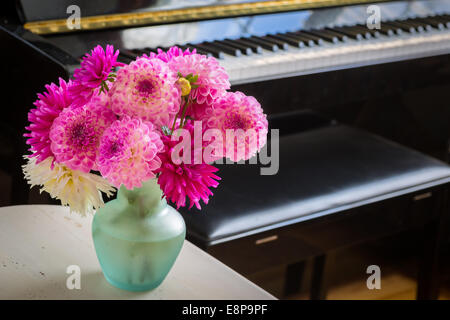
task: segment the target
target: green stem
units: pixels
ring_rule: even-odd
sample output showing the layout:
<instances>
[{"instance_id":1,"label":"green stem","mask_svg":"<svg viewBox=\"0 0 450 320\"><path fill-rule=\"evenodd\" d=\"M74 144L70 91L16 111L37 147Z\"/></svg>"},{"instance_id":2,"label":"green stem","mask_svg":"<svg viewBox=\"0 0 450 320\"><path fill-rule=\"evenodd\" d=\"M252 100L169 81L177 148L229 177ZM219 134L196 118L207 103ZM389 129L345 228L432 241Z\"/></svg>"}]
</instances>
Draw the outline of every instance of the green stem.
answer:
<instances>
[{"instance_id":1,"label":"green stem","mask_svg":"<svg viewBox=\"0 0 450 320\"><path fill-rule=\"evenodd\" d=\"M175 116L174 120L170 134L172 134L174 130L176 122L178 116L178 112L176 116Z\"/></svg>"},{"instance_id":2,"label":"green stem","mask_svg":"<svg viewBox=\"0 0 450 320\"><path fill-rule=\"evenodd\" d=\"M181 113L179 112L178 112L175 117L173 123L171 131L171 133L172 135L175 128L176 122L178 118L178 115Z\"/></svg>"},{"instance_id":3,"label":"green stem","mask_svg":"<svg viewBox=\"0 0 450 320\"><path fill-rule=\"evenodd\" d=\"M183 128L185 123L185 115L188 107L190 103L190 100L188 95L188 98L187 98L183 107L182 115L181 118L180 122L181 126L179 127Z\"/></svg>"},{"instance_id":4,"label":"green stem","mask_svg":"<svg viewBox=\"0 0 450 320\"><path fill-rule=\"evenodd\" d=\"M181 116L179 111L175 118L172 126L171 133L174 131L176 122L178 118L178 115L180 115L180 128L183 128L185 123L186 123L186 113L191 101L189 95L187 98L183 99L184 101L183 106L181 112Z\"/></svg>"}]
</instances>

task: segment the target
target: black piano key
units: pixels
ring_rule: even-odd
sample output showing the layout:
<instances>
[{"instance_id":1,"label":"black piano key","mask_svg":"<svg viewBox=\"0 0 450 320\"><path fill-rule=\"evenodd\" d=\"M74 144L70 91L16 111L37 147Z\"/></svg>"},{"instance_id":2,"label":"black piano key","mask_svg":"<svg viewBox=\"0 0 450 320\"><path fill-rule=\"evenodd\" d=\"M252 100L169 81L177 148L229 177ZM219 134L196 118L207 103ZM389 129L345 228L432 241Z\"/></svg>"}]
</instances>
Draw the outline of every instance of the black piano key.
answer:
<instances>
[{"instance_id":1,"label":"black piano key","mask_svg":"<svg viewBox=\"0 0 450 320\"><path fill-rule=\"evenodd\" d=\"M256 53L261 54L263 51L262 47L259 45L252 42L247 41L242 39L225 39L225 41L232 41L242 45L250 47L254 53Z\"/></svg>"},{"instance_id":2,"label":"black piano key","mask_svg":"<svg viewBox=\"0 0 450 320\"><path fill-rule=\"evenodd\" d=\"M326 28L319 31L324 32L332 36L336 36L337 37L339 41L345 42L348 41L349 37L346 35L339 32L335 31L331 28Z\"/></svg>"},{"instance_id":3,"label":"black piano key","mask_svg":"<svg viewBox=\"0 0 450 320\"><path fill-rule=\"evenodd\" d=\"M389 37L396 35L401 35L403 32L403 30L399 28L392 26L383 24L385 23L383 22L381 22L379 32Z\"/></svg>"},{"instance_id":4,"label":"black piano key","mask_svg":"<svg viewBox=\"0 0 450 320\"><path fill-rule=\"evenodd\" d=\"M398 21L404 24L408 25L414 28L415 28L416 32L421 33L425 32L425 30L424 26L417 23L411 22L413 21L405 20Z\"/></svg>"},{"instance_id":5,"label":"black piano key","mask_svg":"<svg viewBox=\"0 0 450 320\"><path fill-rule=\"evenodd\" d=\"M301 41L305 42L309 47L312 47L316 45L316 42L310 38L305 37L300 35L293 32L287 32L283 34L286 35L298 40ZM320 39L321 41L320 45L321 44L323 43L323 40Z\"/></svg>"},{"instance_id":6,"label":"black piano key","mask_svg":"<svg viewBox=\"0 0 450 320\"><path fill-rule=\"evenodd\" d=\"M242 54L241 50L225 44L218 43L214 41L215 42L207 42L201 43L204 45L215 48L221 50L225 53L233 56L238 57L242 56Z\"/></svg>"},{"instance_id":7,"label":"black piano key","mask_svg":"<svg viewBox=\"0 0 450 320\"><path fill-rule=\"evenodd\" d=\"M204 50L200 49L201 48L196 48L192 46L186 45L178 45L178 47L180 47L184 52L187 49L192 52L195 48L197 54L205 55L209 57L213 57L213 54Z\"/></svg>"},{"instance_id":8,"label":"black piano key","mask_svg":"<svg viewBox=\"0 0 450 320\"><path fill-rule=\"evenodd\" d=\"M254 36L250 38L256 38L264 40L271 43L276 44L279 48L284 50L288 50L289 46L289 45L286 41L270 37L266 36L264 36L258 37Z\"/></svg>"},{"instance_id":9,"label":"black piano key","mask_svg":"<svg viewBox=\"0 0 450 320\"><path fill-rule=\"evenodd\" d=\"M123 63L127 64L131 63L134 59L129 57L130 56L125 55L120 52L117 59L118 61Z\"/></svg>"},{"instance_id":10,"label":"black piano key","mask_svg":"<svg viewBox=\"0 0 450 320\"><path fill-rule=\"evenodd\" d=\"M430 24L425 22L418 19L406 19L405 21L412 24L422 27L424 30L425 31L431 31L433 30L433 26Z\"/></svg>"},{"instance_id":11,"label":"black piano key","mask_svg":"<svg viewBox=\"0 0 450 320\"><path fill-rule=\"evenodd\" d=\"M440 30L441 30L445 29L445 25L441 22L437 20L430 18L416 18L416 20L421 21L430 25L434 28Z\"/></svg>"},{"instance_id":12,"label":"black piano key","mask_svg":"<svg viewBox=\"0 0 450 320\"><path fill-rule=\"evenodd\" d=\"M250 38L241 38L241 39L246 41L251 42L260 46L264 49L275 52L279 50L279 47L275 44L271 42L264 40L252 37L248 37Z\"/></svg>"},{"instance_id":13,"label":"black piano key","mask_svg":"<svg viewBox=\"0 0 450 320\"><path fill-rule=\"evenodd\" d=\"M144 54L144 53L148 55L149 51L141 49L131 49L133 50L128 50L127 53L128 54L131 56L134 56L136 58L139 56Z\"/></svg>"},{"instance_id":14,"label":"black piano key","mask_svg":"<svg viewBox=\"0 0 450 320\"><path fill-rule=\"evenodd\" d=\"M338 37L337 37L334 35L327 34L327 33L320 30L314 30L310 29L312 30L305 30L301 32L303 32L317 37L332 43L338 43L339 41Z\"/></svg>"},{"instance_id":15,"label":"black piano key","mask_svg":"<svg viewBox=\"0 0 450 320\"><path fill-rule=\"evenodd\" d=\"M129 59L134 60L138 57L142 55L143 54L137 53L135 49L131 50L124 49L120 49L120 55L127 57Z\"/></svg>"},{"instance_id":16,"label":"black piano key","mask_svg":"<svg viewBox=\"0 0 450 320\"><path fill-rule=\"evenodd\" d=\"M348 41L348 36L344 34L328 29L324 28L326 29L314 30L317 32L319 32L327 35L331 37L335 37L338 39L338 43L340 41L344 42Z\"/></svg>"},{"instance_id":17,"label":"black piano key","mask_svg":"<svg viewBox=\"0 0 450 320\"><path fill-rule=\"evenodd\" d=\"M381 33L379 29L369 29L366 25L358 24L354 26L351 27L355 29L355 30L359 30L363 34L366 39L375 38L379 38L381 35Z\"/></svg>"},{"instance_id":18,"label":"black piano key","mask_svg":"<svg viewBox=\"0 0 450 320\"><path fill-rule=\"evenodd\" d=\"M238 49L242 51L241 52L247 55L252 55L253 53L252 49L248 46L241 44L231 40L217 40L213 42L216 42L222 44L224 44Z\"/></svg>"},{"instance_id":19,"label":"black piano key","mask_svg":"<svg viewBox=\"0 0 450 320\"><path fill-rule=\"evenodd\" d=\"M158 53L158 49L164 51L166 51L165 48L157 47L159 48L155 48L145 47L147 48L135 49L132 51L134 52L141 55L144 54L149 55L150 52Z\"/></svg>"},{"instance_id":20,"label":"black piano key","mask_svg":"<svg viewBox=\"0 0 450 320\"><path fill-rule=\"evenodd\" d=\"M197 54L205 55L205 56L209 57L213 57L215 56L211 53L201 49L194 48L190 48L190 52L191 51L194 49L195 49Z\"/></svg>"},{"instance_id":21,"label":"black piano key","mask_svg":"<svg viewBox=\"0 0 450 320\"><path fill-rule=\"evenodd\" d=\"M148 47L143 49L146 51L147 51L147 55L149 51L150 52L153 52L158 53L158 51L168 52L167 51L171 48L169 47L170 48L165 47L149 48ZM181 48L180 46L177 47Z\"/></svg>"},{"instance_id":22,"label":"black piano key","mask_svg":"<svg viewBox=\"0 0 450 320\"><path fill-rule=\"evenodd\" d=\"M398 28L406 32L412 33L413 34L417 32L415 28L409 25L404 24L397 21L391 21L387 22L382 22L382 24Z\"/></svg>"},{"instance_id":23,"label":"black piano key","mask_svg":"<svg viewBox=\"0 0 450 320\"><path fill-rule=\"evenodd\" d=\"M437 16L433 17L430 17L433 19L440 22L444 25L445 28L450 29L450 22L447 21L447 19L437 17Z\"/></svg>"},{"instance_id":24,"label":"black piano key","mask_svg":"<svg viewBox=\"0 0 450 320\"><path fill-rule=\"evenodd\" d=\"M298 35L299 35L307 39L314 41L315 44L322 45L324 43L324 39L322 39L322 38L309 33L305 33L304 31L298 31L294 33Z\"/></svg>"},{"instance_id":25,"label":"black piano key","mask_svg":"<svg viewBox=\"0 0 450 320\"><path fill-rule=\"evenodd\" d=\"M371 29L364 27L363 26L362 30L367 30L367 32L369 32L373 38L379 38L381 35L380 31L378 30L380 29ZM359 25L358 28L361 28Z\"/></svg>"},{"instance_id":26,"label":"black piano key","mask_svg":"<svg viewBox=\"0 0 450 320\"><path fill-rule=\"evenodd\" d=\"M189 42L188 46L194 48L195 48L198 50L202 50L206 52L211 53L215 58L219 59L223 59L225 55L225 54L222 50L211 47L206 46L203 44L190 44Z\"/></svg>"},{"instance_id":27,"label":"black piano key","mask_svg":"<svg viewBox=\"0 0 450 320\"><path fill-rule=\"evenodd\" d=\"M276 39L285 41L290 45L294 47L300 48L304 48L306 45L307 44L303 41L299 39L289 36L289 35L277 33L278 34L272 35L267 35L268 37L272 37Z\"/></svg>"},{"instance_id":28,"label":"black piano key","mask_svg":"<svg viewBox=\"0 0 450 320\"><path fill-rule=\"evenodd\" d=\"M433 19L440 21L442 23L443 23L446 28L450 28L450 19L446 18L442 16L434 16Z\"/></svg>"},{"instance_id":29,"label":"black piano key","mask_svg":"<svg viewBox=\"0 0 450 320\"><path fill-rule=\"evenodd\" d=\"M450 15L448 14L440 14L433 17L436 18L437 18L442 20L448 22L450 21Z\"/></svg>"},{"instance_id":30,"label":"black piano key","mask_svg":"<svg viewBox=\"0 0 450 320\"><path fill-rule=\"evenodd\" d=\"M355 40L359 40L357 41L363 40L364 37L362 33L357 30L352 29L354 28L348 27L335 27L331 28L326 28L343 34Z\"/></svg>"},{"instance_id":31,"label":"black piano key","mask_svg":"<svg viewBox=\"0 0 450 320\"><path fill-rule=\"evenodd\" d=\"M223 52L223 50L218 49L208 46L204 45L203 43L199 43L195 44L188 43L188 45L199 50L203 50L203 51L211 53L213 56L214 57L218 59L223 59L225 56L225 52Z\"/></svg>"},{"instance_id":32,"label":"black piano key","mask_svg":"<svg viewBox=\"0 0 450 320\"><path fill-rule=\"evenodd\" d=\"M393 34L398 35L402 35L404 32L405 31L401 28L397 26L388 24L384 22L381 22L381 29L386 28L387 28L393 31Z\"/></svg>"}]
</instances>

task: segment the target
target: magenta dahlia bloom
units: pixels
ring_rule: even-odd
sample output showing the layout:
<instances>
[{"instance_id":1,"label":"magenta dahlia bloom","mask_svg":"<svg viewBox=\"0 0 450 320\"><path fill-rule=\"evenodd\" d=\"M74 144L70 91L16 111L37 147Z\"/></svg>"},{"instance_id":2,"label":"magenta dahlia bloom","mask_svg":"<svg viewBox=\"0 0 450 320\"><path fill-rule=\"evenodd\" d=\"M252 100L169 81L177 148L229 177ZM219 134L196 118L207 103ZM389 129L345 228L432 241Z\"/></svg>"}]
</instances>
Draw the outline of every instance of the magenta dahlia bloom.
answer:
<instances>
[{"instance_id":1,"label":"magenta dahlia bloom","mask_svg":"<svg viewBox=\"0 0 450 320\"><path fill-rule=\"evenodd\" d=\"M105 105L108 99L102 98L92 100L85 105L79 108L70 107L63 110L55 120L50 131L51 149L57 162L65 165L72 170L79 170L88 173L91 169L95 169L95 164L100 138L107 127L109 127L116 119L115 114Z\"/></svg>"},{"instance_id":2,"label":"magenta dahlia bloom","mask_svg":"<svg viewBox=\"0 0 450 320\"><path fill-rule=\"evenodd\" d=\"M206 123L206 129L218 129L222 132L224 144L223 155L234 161L247 160L256 154L266 143L268 128L268 122L266 116L257 100L251 96L247 96L240 92L227 92L215 101L213 106L207 110L203 119ZM228 139L227 132L237 137L233 139Z\"/></svg>"},{"instance_id":3,"label":"magenta dahlia bloom","mask_svg":"<svg viewBox=\"0 0 450 320\"><path fill-rule=\"evenodd\" d=\"M141 119L124 116L123 118L114 122L104 133L101 139L97 161L99 171L110 183L118 188L123 184L128 189L132 189L135 187L141 187L143 182L155 177L155 172L161 165L161 161L157 154L164 148L159 134L155 129L151 122L141 120Z\"/></svg>"},{"instance_id":4,"label":"magenta dahlia bloom","mask_svg":"<svg viewBox=\"0 0 450 320\"><path fill-rule=\"evenodd\" d=\"M218 61L214 58L198 54L173 57L168 63L171 69L185 77L190 74L198 76L198 80L194 83L199 87L193 88L190 94L191 98L196 99L197 104L203 104L205 103L209 105L213 104L214 100L222 95L230 86L228 75L223 67L220 66Z\"/></svg>"},{"instance_id":5,"label":"magenta dahlia bloom","mask_svg":"<svg viewBox=\"0 0 450 320\"><path fill-rule=\"evenodd\" d=\"M207 112L212 107L206 103L200 104L195 101L194 101L188 105L186 112L186 115L195 120L201 120L208 116Z\"/></svg>"},{"instance_id":6,"label":"magenta dahlia bloom","mask_svg":"<svg viewBox=\"0 0 450 320\"><path fill-rule=\"evenodd\" d=\"M151 51L149 56L148 57L145 53L142 57L153 59L153 58L157 58L165 62L169 62L171 60L175 57L182 56L191 55L196 53L196 49L193 49L191 52L188 47L187 49L183 51L182 49L176 46L173 46L166 52L158 48L156 53L152 52Z\"/></svg>"},{"instance_id":7,"label":"magenta dahlia bloom","mask_svg":"<svg viewBox=\"0 0 450 320\"><path fill-rule=\"evenodd\" d=\"M105 51L99 44L89 53L84 56L81 62L81 67L74 71L74 78L73 82L74 84L69 91L71 96L74 101L74 106L79 107L87 103L93 95L96 89L99 89L102 83L107 80L114 67L123 66L124 64L116 61L120 50L114 51L113 45L107 45Z\"/></svg>"},{"instance_id":8,"label":"magenta dahlia bloom","mask_svg":"<svg viewBox=\"0 0 450 320\"><path fill-rule=\"evenodd\" d=\"M62 78L59 78L59 86L53 83L45 86L47 91L42 94L38 94L38 100L34 101L35 108L30 110L28 117L30 125L25 129L31 131L23 135L28 138L26 143L32 147L28 149L34 153L30 156L37 158L36 163L38 163L53 155L50 147L51 143L49 136L50 130L53 123L63 109L71 105L72 101L68 93L68 89L72 84L70 80L67 84Z\"/></svg>"},{"instance_id":9,"label":"magenta dahlia bloom","mask_svg":"<svg viewBox=\"0 0 450 320\"><path fill-rule=\"evenodd\" d=\"M165 125L169 127L180 108L180 88L175 84L178 78L176 73L171 70L166 63L158 59L139 58L117 72L117 77L109 92L111 107L114 112L120 116L126 115L139 118L150 121L158 127Z\"/></svg>"},{"instance_id":10,"label":"magenta dahlia bloom","mask_svg":"<svg viewBox=\"0 0 450 320\"><path fill-rule=\"evenodd\" d=\"M159 173L158 182L166 198L176 204L177 208L186 206L186 197L189 198L190 205L189 210L194 205L201 210L200 202L202 199L205 204L209 203L209 196L213 195L210 189L212 187L217 187L219 183L220 177L214 174L218 169L211 165L205 163L195 164L193 158L196 151L194 148L194 128L190 121L185 124L184 128L190 132L191 136L191 159L190 164L181 162L177 164L173 161L172 153L175 147L180 141L172 141L170 136L163 135L162 140L164 144L164 149L159 155L162 162L161 167L156 171Z\"/></svg>"}]
</instances>

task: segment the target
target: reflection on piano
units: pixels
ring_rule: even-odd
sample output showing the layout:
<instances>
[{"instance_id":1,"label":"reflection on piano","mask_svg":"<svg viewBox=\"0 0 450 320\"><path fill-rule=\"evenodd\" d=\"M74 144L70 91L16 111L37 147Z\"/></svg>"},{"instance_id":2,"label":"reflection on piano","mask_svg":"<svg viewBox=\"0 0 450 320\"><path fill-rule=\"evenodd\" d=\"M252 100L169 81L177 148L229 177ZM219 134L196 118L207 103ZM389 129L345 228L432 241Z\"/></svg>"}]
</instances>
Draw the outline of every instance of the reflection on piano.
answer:
<instances>
[{"instance_id":1,"label":"reflection on piano","mask_svg":"<svg viewBox=\"0 0 450 320\"><path fill-rule=\"evenodd\" d=\"M368 5L363 5L349 8L327 9L318 12L308 11L235 18L170 25L144 27L110 31L100 31L89 34L82 33L46 36L46 39L67 52L71 52L76 58L99 42L111 43L120 48L122 60L128 62L142 54L176 45L186 48L196 48L199 53L211 55L219 59L230 75L232 84L250 83L270 79L283 78L333 70L444 54L450 50L450 19L445 9L450 10L450 6L445 7L445 1L434 1L435 5L427 8L424 0L415 2L426 7L417 9L411 4L395 2L380 5L383 22L380 30L368 29L365 24L368 16L365 10Z\"/></svg>"},{"instance_id":2,"label":"reflection on piano","mask_svg":"<svg viewBox=\"0 0 450 320\"><path fill-rule=\"evenodd\" d=\"M233 84L237 84L261 81L269 79L283 78L338 69L403 60L436 55L447 53L450 49L450 15L435 15L422 18L414 18L394 20L389 22L384 22L380 30L374 29L370 30L361 24L313 29L289 31L281 33L271 33L261 36L252 35L235 39L229 38L192 44L176 44L184 48L194 48L200 53L213 56L219 59L230 75L230 79ZM122 50L122 60L127 62L149 51L155 51L155 47L142 49Z\"/></svg>"}]
</instances>

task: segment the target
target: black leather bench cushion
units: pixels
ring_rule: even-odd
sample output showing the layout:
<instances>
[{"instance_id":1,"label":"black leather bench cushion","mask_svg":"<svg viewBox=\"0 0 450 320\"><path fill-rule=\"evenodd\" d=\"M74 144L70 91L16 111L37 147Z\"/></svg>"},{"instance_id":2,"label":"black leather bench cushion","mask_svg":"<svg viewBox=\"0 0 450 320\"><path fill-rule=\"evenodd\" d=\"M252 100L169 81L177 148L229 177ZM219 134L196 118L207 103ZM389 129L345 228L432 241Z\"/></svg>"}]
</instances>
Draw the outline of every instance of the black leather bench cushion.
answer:
<instances>
[{"instance_id":1,"label":"black leather bench cushion","mask_svg":"<svg viewBox=\"0 0 450 320\"><path fill-rule=\"evenodd\" d=\"M450 182L450 167L446 164L420 153L379 137L357 129L341 125L337 125L280 137L280 159L279 172L275 175L260 175L259 165L221 165L219 174L223 179L209 203L200 212L195 209L181 211L186 222L189 236L204 245L209 245L318 217L340 211L438 185Z\"/></svg>"}]
</instances>

